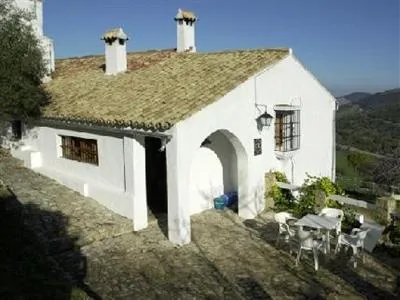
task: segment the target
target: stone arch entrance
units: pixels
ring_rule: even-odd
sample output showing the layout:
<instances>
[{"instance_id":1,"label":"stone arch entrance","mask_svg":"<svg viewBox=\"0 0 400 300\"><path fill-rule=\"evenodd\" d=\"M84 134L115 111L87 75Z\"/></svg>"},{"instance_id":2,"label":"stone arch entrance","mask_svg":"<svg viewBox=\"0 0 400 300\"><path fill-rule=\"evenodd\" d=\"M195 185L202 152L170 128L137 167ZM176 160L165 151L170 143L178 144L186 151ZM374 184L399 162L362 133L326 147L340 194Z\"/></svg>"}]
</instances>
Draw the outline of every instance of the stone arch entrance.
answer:
<instances>
[{"instance_id":1,"label":"stone arch entrance","mask_svg":"<svg viewBox=\"0 0 400 300\"><path fill-rule=\"evenodd\" d=\"M242 144L236 136L227 130L218 130L209 135L202 143L196 152L191 163L189 183L190 213L192 215L213 208L213 199L225 193L232 192L237 192L238 196L238 209L240 210L241 203L247 193L248 183L247 164L248 160L246 151Z\"/></svg>"}]
</instances>

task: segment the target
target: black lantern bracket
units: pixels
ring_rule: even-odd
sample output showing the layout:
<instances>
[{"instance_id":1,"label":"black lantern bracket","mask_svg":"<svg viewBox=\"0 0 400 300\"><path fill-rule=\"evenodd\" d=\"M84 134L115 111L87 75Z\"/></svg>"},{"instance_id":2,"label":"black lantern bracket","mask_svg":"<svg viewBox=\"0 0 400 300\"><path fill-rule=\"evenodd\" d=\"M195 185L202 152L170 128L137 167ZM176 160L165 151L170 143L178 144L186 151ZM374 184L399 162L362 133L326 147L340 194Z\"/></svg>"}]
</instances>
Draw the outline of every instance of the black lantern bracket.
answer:
<instances>
[{"instance_id":1,"label":"black lantern bracket","mask_svg":"<svg viewBox=\"0 0 400 300\"><path fill-rule=\"evenodd\" d=\"M272 122L273 116L267 112L267 105L261 104L255 104L256 107L259 113L261 113L256 119L258 129L261 131L264 127L270 127Z\"/></svg>"}]
</instances>

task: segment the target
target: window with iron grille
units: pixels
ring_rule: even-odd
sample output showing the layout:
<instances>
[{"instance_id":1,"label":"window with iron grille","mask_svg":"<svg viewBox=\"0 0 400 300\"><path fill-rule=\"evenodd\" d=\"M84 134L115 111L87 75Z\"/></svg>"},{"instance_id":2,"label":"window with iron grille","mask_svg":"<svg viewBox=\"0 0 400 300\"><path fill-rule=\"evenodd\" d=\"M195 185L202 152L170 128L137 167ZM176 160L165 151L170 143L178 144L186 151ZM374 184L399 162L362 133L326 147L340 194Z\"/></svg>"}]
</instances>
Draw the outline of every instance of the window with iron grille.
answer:
<instances>
[{"instance_id":1,"label":"window with iron grille","mask_svg":"<svg viewBox=\"0 0 400 300\"><path fill-rule=\"evenodd\" d=\"M275 151L279 151L284 152L296 150L300 148L300 110L286 110L284 111L276 111L275 124Z\"/></svg>"},{"instance_id":2,"label":"window with iron grille","mask_svg":"<svg viewBox=\"0 0 400 300\"><path fill-rule=\"evenodd\" d=\"M91 164L97 165L99 164L98 159L98 153L97 140L91 139L87 139L75 137L67 136L61 136L62 157L68 159Z\"/></svg>"}]
</instances>

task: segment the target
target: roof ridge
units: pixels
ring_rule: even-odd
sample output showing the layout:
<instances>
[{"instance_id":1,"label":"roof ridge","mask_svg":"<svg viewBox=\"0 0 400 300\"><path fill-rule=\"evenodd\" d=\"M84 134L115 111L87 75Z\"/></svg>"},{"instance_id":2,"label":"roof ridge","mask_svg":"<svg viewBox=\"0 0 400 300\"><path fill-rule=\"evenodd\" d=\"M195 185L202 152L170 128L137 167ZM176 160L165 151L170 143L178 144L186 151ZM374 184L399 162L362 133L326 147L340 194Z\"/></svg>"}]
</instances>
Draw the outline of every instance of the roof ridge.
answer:
<instances>
[{"instance_id":1,"label":"roof ridge","mask_svg":"<svg viewBox=\"0 0 400 300\"><path fill-rule=\"evenodd\" d=\"M127 52L127 55L132 54L145 54L169 52L175 52L176 50L176 48L167 48L163 49L154 49L135 51L131 51ZM57 58L55 59L60 61L63 60L81 59L94 58L105 57L105 55L103 54L87 54L89 55L76 56Z\"/></svg>"},{"instance_id":2,"label":"roof ridge","mask_svg":"<svg viewBox=\"0 0 400 300\"><path fill-rule=\"evenodd\" d=\"M215 51L209 51L190 53L192 52L178 53L180 54L199 55L207 54L205 55L214 54L222 54L240 52L245 52L278 51L288 51L292 48L286 47L272 47L270 48L244 48L230 49L226 49ZM127 55L138 54L165 53L172 52L176 52L176 48L166 48L164 49L154 49L135 51L131 51L127 52ZM81 59L104 57L104 54L88 54L90 55L74 56L68 57L56 58L56 60L60 61L64 60Z\"/></svg>"},{"instance_id":3,"label":"roof ridge","mask_svg":"<svg viewBox=\"0 0 400 300\"><path fill-rule=\"evenodd\" d=\"M255 52L274 51L281 51L285 52L290 50L292 48L286 47L274 47L270 48L246 48L228 49L216 51L198 52L196 53L203 54L212 54L225 53L244 52Z\"/></svg>"}]
</instances>

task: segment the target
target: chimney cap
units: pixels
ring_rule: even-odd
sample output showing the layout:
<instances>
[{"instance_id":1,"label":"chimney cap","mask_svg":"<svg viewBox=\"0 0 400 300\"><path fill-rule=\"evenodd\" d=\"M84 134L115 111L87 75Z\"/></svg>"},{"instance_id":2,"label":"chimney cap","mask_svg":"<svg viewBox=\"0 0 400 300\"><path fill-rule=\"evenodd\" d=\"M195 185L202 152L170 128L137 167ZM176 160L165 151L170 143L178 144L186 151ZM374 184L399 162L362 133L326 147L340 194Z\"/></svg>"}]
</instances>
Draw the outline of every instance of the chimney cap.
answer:
<instances>
[{"instance_id":1,"label":"chimney cap","mask_svg":"<svg viewBox=\"0 0 400 300\"><path fill-rule=\"evenodd\" d=\"M198 19L193 12L189 11L187 11L181 10L179 7L178 12L174 19L176 20L174 21L181 20L185 20L194 22L194 21L198 20Z\"/></svg>"},{"instance_id":2,"label":"chimney cap","mask_svg":"<svg viewBox=\"0 0 400 300\"><path fill-rule=\"evenodd\" d=\"M124 32L122 28L114 28L109 30L102 36L102 38L101 39L106 41L107 42L118 40L124 40L124 41L128 40L128 37Z\"/></svg>"}]
</instances>

